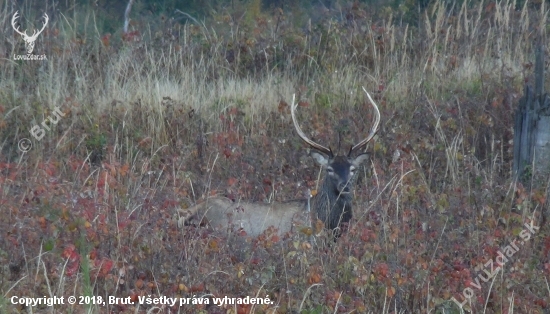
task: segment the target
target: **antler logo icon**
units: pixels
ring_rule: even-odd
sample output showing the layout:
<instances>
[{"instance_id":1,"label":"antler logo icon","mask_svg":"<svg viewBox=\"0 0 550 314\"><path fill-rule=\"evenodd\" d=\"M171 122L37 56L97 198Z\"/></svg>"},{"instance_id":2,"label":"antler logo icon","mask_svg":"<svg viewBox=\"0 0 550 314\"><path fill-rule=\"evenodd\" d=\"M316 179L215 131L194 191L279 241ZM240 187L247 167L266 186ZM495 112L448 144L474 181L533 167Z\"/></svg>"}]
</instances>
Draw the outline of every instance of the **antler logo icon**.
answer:
<instances>
[{"instance_id":1,"label":"antler logo icon","mask_svg":"<svg viewBox=\"0 0 550 314\"><path fill-rule=\"evenodd\" d=\"M44 17L45 21L41 30L37 33L36 28L33 32L33 36L29 36L26 34L26 30L23 32L19 31L19 27L16 27L16 20L19 16L18 15L18 10L14 15L11 22L13 28L16 32L20 34L25 42L25 46L28 54L32 54L34 48L35 42L38 36L45 28L47 24L49 19L47 14L45 13L44 12Z\"/></svg>"}]
</instances>

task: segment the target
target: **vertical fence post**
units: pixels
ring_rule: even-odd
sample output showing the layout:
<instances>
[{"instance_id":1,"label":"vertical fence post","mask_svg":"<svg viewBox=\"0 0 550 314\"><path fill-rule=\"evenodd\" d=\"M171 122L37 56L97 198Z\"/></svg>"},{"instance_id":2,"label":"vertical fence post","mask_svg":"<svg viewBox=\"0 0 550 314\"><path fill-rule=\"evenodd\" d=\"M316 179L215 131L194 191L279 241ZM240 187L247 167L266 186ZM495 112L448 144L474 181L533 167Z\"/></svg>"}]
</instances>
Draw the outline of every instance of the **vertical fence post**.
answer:
<instances>
[{"instance_id":1,"label":"vertical fence post","mask_svg":"<svg viewBox=\"0 0 550 314\"><path fill-rule=\"evenodd\" d=\"M535 78L535 90L526 84L523 97L520 99L518 107L515 113L514 126L514 151L513 170L514 178L531 188L531 183L537 185L544 184L548 181L550 173L550 97L544 93L544 51L542 45L538 45L536 49Z\"/></svg>"}]
</instances>

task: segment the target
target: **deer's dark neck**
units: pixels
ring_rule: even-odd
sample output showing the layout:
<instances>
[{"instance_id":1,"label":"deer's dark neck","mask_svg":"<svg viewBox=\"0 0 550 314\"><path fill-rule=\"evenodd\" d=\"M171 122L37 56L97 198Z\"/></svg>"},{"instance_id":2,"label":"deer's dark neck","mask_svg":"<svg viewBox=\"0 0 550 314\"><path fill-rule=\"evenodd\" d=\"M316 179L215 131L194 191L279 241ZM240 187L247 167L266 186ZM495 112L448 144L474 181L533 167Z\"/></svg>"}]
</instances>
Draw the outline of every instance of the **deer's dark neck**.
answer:
<instances>
[{"instance_id":1,"label":"deer's dark neck","mask_svg":"<svg viewBox=\"0 0 550 314\"><path fill-rule=\"evenodd\" d=\"M317 194L312 199L312 209L316 214L318 219L324 222L326 227L329 229L334 229L340 226L341 223L347 223L352 217L352 197L351 193L341 194L337 190L336 186L327 180L325 180Z\"/></svg>"}]
</instances>

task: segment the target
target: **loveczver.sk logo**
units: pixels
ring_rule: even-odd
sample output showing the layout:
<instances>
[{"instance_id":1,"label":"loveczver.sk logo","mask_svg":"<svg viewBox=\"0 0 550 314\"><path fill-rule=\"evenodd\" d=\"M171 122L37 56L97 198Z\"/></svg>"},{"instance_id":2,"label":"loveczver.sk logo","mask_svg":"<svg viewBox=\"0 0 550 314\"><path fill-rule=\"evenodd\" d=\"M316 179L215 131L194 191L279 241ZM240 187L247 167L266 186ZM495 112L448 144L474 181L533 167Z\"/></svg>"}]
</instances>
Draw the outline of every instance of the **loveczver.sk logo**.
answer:
<instances>
[{"instance_id":1,"label":"loveczver.sk logo","mask_svg":"<svg viewBox=\"0 0 550 314\"><path fill-rule=\"evenodd\" d=\"M32 54L35 46L35 41L45 28L48 23L49 19L48 15L44 12L44 20L42 28L40 31L34 30L31 36L27 35L27 31L22 32L19 30L19 26L16 26L16 21L19 16L17 11L13 16L11 23L12 27L17 33L21 35L25 43L25 47L27 51L27 55L14 55L14 60L42 60L46 59L46 55L36 55Z\"/></svg>"}]
</instances>

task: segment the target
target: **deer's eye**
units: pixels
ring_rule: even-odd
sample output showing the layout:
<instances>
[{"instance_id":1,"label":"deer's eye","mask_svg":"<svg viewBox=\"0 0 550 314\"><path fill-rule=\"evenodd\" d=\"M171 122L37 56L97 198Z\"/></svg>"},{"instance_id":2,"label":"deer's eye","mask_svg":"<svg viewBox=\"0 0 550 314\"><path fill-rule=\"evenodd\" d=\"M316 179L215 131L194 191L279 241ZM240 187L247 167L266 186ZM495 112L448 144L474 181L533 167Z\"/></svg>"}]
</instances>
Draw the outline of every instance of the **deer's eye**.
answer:
<instances>
[{"instance_id":1,"label":"deer's eye","mask_svg":"<svg viewBox=\"0 0 550 314\"><path fill-rule=\"evenodd\" d=\"M356 169L354 166L351 166L350 169L350 174L353 175Z\"/></svg>"},{"instance_id":2,"label":"deer's eye","mask_svg":"<svg viewBox=\"0 0 550 314\"><path fill-rule=\"evenodd\" d=\"M334 169L332 167L328 167L327 169L327 173L330 175L332 175L334 173Z\"/></svg>"}]
</instances>

